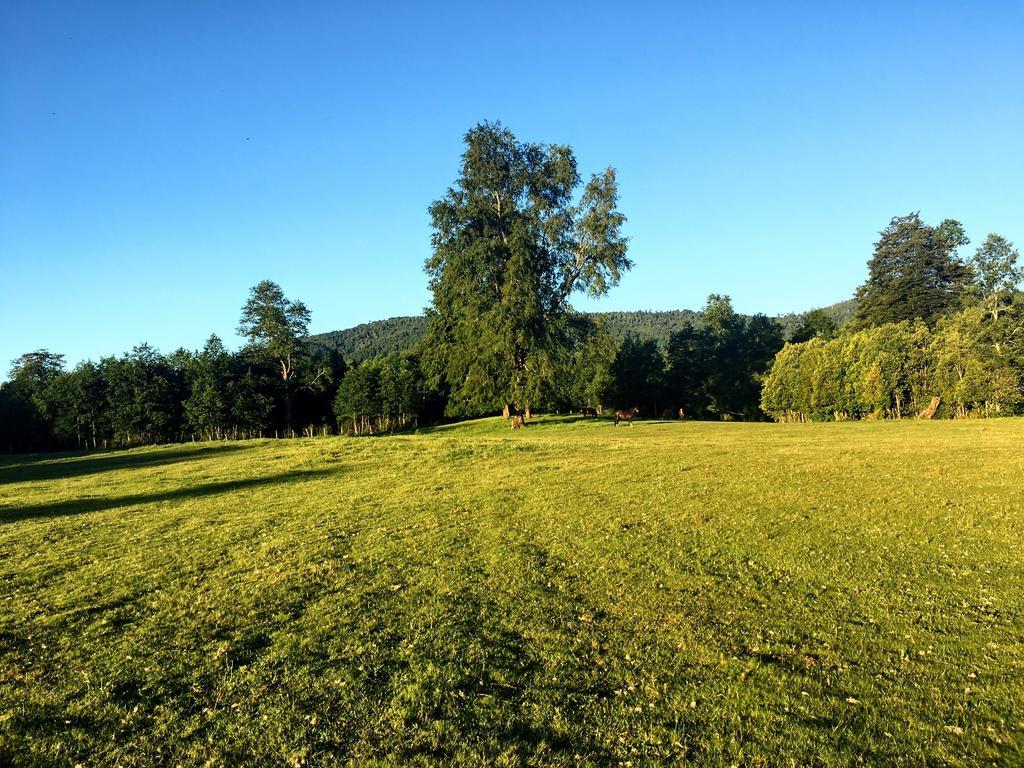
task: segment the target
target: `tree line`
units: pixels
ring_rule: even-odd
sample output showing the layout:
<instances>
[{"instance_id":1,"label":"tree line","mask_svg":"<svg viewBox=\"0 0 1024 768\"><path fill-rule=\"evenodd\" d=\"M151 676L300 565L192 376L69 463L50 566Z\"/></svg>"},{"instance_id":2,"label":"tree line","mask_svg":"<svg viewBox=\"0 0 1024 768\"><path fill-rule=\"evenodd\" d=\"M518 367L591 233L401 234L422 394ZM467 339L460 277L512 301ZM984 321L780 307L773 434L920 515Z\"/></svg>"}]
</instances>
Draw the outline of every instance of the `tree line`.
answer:
<instances>
[{"instance_id":1,"label":"tree line","mask_svg":"<svg viewBox=\"0 0 1024 768\"><path fill-rule=\"evenodd\" d=\"M858 291L857 313L841 334L831 330L788 344L780 351L764 383L761 405L766 413L779 420L835 420L869 418L904 418L919 415L938 397L937 407L928 411L929 416L960 418L1024 413L1024 299L1016 289L1024 276L1014 244L998 234L990 234L967 260L957 252L970 243L960 222L950 219L931 227L915 213L892 219L875 246L867 281Z\"/></svg>"},{"instance_id":2,"label":"tree line","mask_svg":"<svg viewBox=\"0 0 1024 768\"><path fill-rule=\"evenodd\" d=\"M63 356L39 349L14 360L8 381L0 385L0 449L8 452L115 447L162 442L341 433L380 434L446 420L501 413L528 416L533 412L638 408L645 417L685 414L691 418L796 420L910 416L939 396L942 416L1013 414L1024 408L1024 308L1017 288L1023 276L1012 242L992 233L968 260L958 254L969 242L962 224L952 219L930 226L915 213L893 219L879 237L850 320L840 325L835 312L817 311L784 320L736 314L728 296L712 294L701 314L674 314L666 341L649 334L653 316L638 315L620 342L621 327L574 310L569 299L579 293L602 297L631 269L614 168L583 177L570 147L523 142L498 123L484 122L467 132L459 175L447 192L430 206L433 252L425 265L433 300L423 324L411 317L404 332L423 335L413 349L354 360L308 336L310 311L270 280L254 285L240 315L239 331L246 345L232 352L214 335L201 350L162 354L148 345L65 370Z\"/></svg>"},{"instance_id":3,"label":"tree line","mask_svg":"<svg viewBox=\"0 0 1024 768\"><path fill-rule=\"evenodd\" d=\"M264 281L252 290L263 322L243 348L233 352L214 334L199 351L179 349L167 356L145 343L120 356L110 356L65 369L63 356L39 349L13 361L9 380L0 386L0 450L6 452L93 449L200 440L225 440L343 433L357 435L390 433L462 417L488 415L501 409L471 413L451 405L442 388L424 370L419 349L375 357L356 364L304 338L304 322L285 323L291 304L275 284ZM636 405L650 418L682 408L695 418L757 418L760 380L782 342L780 326L762 315L747 319L735 313L727 296L711 296L701 325L688 324L670 337L666 352L653 340L631 335L617 344L601 323L581 315L574 318L575 331L550 373L538 383L534 410L567 413L585 406L603 411ZM302 306L294 316L309 321ZM251 299L245 317L253 316Z\"/></svg>"},{"instance_id":4,"label":"tree line","mask_svg":"<svg viewBox=\"0 0 1024 768\"><path fill-rule=\"evenodd\" d=\"M125 354L82 363L66 371L63 356L41 349L13 360L8 381L0 386L0 451L21 452L63 449L94 449L191 440L236 439L333 431L332 407L335 385L347 369L341 356L304 344L310 312L301 303L288 301L278 285L265 280L253 288L242 314L240 329L249 343L234 353L214 334L200 351L178 350L167 356L145 343Z\"/></svg>"}]
</instances>

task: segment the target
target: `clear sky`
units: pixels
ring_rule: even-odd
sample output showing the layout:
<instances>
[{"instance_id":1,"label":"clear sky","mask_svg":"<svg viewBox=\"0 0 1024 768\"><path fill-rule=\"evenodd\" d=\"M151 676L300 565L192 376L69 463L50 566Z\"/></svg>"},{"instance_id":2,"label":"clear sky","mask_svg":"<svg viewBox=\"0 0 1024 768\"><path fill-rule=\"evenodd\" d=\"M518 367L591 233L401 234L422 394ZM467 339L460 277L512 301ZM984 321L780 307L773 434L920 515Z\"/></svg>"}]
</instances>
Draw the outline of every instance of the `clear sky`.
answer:
<instances>
[{"instance_id":1,"label":"clear sky","mask_svg":"<svg viewBox=\"0 0 1024 768\"><path fill-rule=\"evenodd\" d=\"M698 309L710 292L729 293L738 311L794 312L848 298L863 280L874 240L891 217L919 209L927 222L958 218L976 244L994 230L1024 245L1024 2L779 3L545 3L133 2L3 0L0 14L0 377L14 356L41 347L65 354L70 362L125 351L144 340L165 351L199 347L212 331L237 347L236 322L250 285L268 277L311 307L314 332L422 310L429 300L422 265L430 249L427 207L456 177L463 133L479 119L500 120L523 140L571 144L585 173L616 166L635 268L602 302L575 301L580 309Z\"/></svg>"}]
</instances>

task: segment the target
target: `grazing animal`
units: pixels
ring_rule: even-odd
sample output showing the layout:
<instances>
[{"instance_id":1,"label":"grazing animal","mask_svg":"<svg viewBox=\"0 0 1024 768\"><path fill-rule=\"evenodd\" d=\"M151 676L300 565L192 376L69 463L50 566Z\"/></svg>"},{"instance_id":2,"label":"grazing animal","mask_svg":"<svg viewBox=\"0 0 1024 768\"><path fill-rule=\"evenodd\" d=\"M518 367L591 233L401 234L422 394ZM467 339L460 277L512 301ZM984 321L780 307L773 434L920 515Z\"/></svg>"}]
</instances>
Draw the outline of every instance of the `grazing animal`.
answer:
<instances>
[{"instance_id":1,"label":"grazing animal","mask_svg":"<svg viewBox=\"0 0 1024 768\"><path fill-rule=\"evenodd\" d=\"M523 417L517 414L512 417L512 429L514 430L523 428L524 424Z\"/></svg>"},{"instance_id":2,"label":"grazing animal","mask_svg":"<svg viewBox=\"0 0 1024 768\"><path fill-rule=\"evenodd\" d=\"M639 413L639 409L635 407L629 410L615 410L613 426L618 426L620 421L627 421L632 427L634 417Z\"/></svg>"},{"instance_id":3,"label":"grazing animal","mask_svg":"<svg viewBox=\"0 0 1024 768\"><path fill-rule=\"evenodd\" d=\"M685 415L684 408L680 407L678 411L678 418L681 420L685 419Z\"/></svg>"},{"instance_id":4,"label":"grazing animal","mask_svg":"<svg viewBox=\"0 0 1024 768\"><path fill-rule=\"evenodd\" d=\"M583 407L579 409L579 413L585 416L597 416L597 412L595 408L589 407Z\"/></svg>"}]
</instances>

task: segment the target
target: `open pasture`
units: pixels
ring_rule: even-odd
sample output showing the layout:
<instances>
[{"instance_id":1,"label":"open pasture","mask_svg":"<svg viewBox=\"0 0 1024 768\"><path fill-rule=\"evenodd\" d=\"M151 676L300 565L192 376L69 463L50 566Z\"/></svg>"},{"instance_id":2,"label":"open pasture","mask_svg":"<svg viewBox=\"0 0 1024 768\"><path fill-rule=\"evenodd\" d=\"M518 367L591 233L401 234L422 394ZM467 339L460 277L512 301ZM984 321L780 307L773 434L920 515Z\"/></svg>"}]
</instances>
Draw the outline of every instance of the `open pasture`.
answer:
<instances>
[{"instance_id":1,"label":"open pasture","mask_svg":"<svg viewBox=\"0 0 1024 768\"><path fill-rule=\"evenodd\" d=\"M614 429L607 420L549 418L512 433L502 420L481 420L399 437L198 444L89 455L13 457L0 461L0 764L23 765L697 765L999 765L1024 762L1024 420L779 425L645 422Z\"/></svg>"}]
</instances>

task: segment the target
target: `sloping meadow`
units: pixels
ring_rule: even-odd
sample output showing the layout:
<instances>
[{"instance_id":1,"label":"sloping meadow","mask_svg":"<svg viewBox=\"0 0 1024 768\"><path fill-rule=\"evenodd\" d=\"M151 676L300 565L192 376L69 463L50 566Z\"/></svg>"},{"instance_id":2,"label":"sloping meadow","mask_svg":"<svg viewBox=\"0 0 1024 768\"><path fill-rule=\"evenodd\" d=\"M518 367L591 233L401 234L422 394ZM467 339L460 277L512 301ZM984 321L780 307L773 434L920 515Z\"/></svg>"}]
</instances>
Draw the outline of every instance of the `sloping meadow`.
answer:
<instances>
[{"instance_id":1,"label":"sloping meadow","mask_svg":"<svg viewBox=\"0 0 1024 768\"><path fill-rule=\"evenodd\" d=\"M550 418L513 433L500 418L430 430L414 436L202 444L54 458L18 457L0 462L0 763L16 765L506 765L811 764L968 765L1024 761L1024 420L811 424L727 424L644 422L614 429L607 420Z\"/></svg>"}]
</instances>

